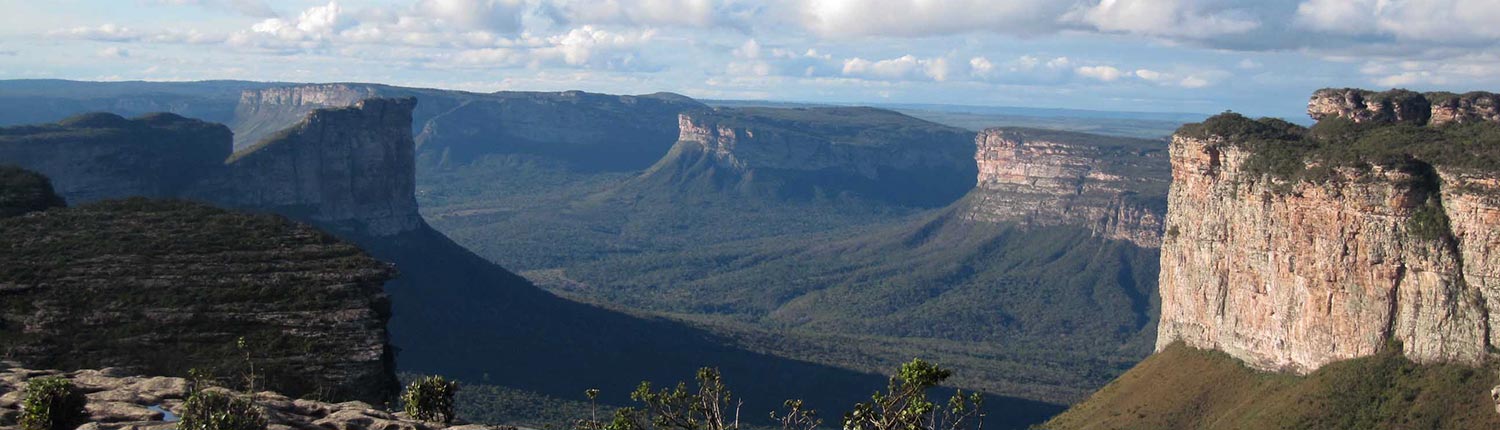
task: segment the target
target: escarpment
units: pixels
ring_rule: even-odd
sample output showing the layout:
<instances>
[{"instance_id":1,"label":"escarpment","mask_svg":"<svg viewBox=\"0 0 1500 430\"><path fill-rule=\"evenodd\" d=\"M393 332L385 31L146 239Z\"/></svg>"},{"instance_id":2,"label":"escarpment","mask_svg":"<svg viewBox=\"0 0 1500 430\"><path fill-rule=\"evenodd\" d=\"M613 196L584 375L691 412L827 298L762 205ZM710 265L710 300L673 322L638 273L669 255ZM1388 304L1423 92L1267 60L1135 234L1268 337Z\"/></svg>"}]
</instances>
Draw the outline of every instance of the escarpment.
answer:
<instances>
[{"instance_id":1,"label":"escarpment","mask_svg":"<svg viewBox=\"0 0 1500 430\"><path fill-rule=\"evenodd\" d=\"M979 170L976 188L970 194L962 215L966 219L991 222L1009 222L1031 227L1076 226L1087 228L1097 237L1128 241L1144 248L1159 247L1165 213L1165 196L1170 176L1164 143L1149 140L1118 138L1065 132L1019 129L991 129L980 133L976 140L977 150L975 156Z\"/></svg>"},{"instance_id":2,"label":"escarpment","mask_svg":"<svg viewBox=\"0 0 1500 430\"><path fill-rule=\"evenodd\" d=\"M234 208L275 212L343 233L373 236L388 236L418 229L422 224L414 196L413 144L410 129L414 99L374 99L360 101L349 107L312 110L301 122L231 157L232 137L227 127L169 114L153 114L130 120L111 114L85 114L56 124L0 128L0 161L40 172L51 178L58 194L73 204L128 197L186 198Z\"/></svg>"},{"instance_id":3,"label":"escarpment","mask_svg":"<svg viewBox=\"0 0 1500 430\"><path fill-rule=\"evenodd\" d=\"M1500 143L1494 122L1485 119L1481 95L1434 101L1423 95L1401 91L1381 93L1323 90L1313 96L1308 113L1321 122L1309 130L1275 120L1254 121L1228 113L1178 131L1170 146L1173 175L1161 261L1162 311L1158 349L1180 340L1194 347L1219 349L1259 369L1310 372L1329 362L1365 356L1396 346L1417 362L1480 363L1497 344L1495 309L1500 309L1500 258Z\"/></svg>"},{"instance_id":4,"label":"escarpment","mask_svg":"<svg viewBox=\"0 0 1500 430\"><path fill-rule=\"evenodd\" d=\"M679 137L669 154L634 181L637 188L694 192L728 192L734 195L796 200L839 199L859 199L914 206L941 206L954 201L970 188L975 170L970 143L973 133L924 121L893 112L870 108L723 108L682 114L679 118Z\"/></svg>"},{"instance_id":5,"label":"escarpment","mask_svg":"<svg viewBox=\"0 0 1500 430\"><path fill-rule=\"evenodd\" d=\"M335 230L377 236L387 236L414 230L423 225L414 196L413 144L410 131L414 99L375 99L360 100L351 107L315 110L296 125L234 155L228 162L224 172L208 181L193 194L198 198L234 207L250 208L292 215Z\"/></svg>"},{"instance_id":6,"label":"escarpment","mask_svg":"<svg viewBox=\"0 0 1500 430\"><path fill-rule=\"evenodd\" d=\"M0 219L0 305L0 354L30 367L66 369L117 367L145 374L185 376L192 368L229 378L244 372L247 358L256 365L257 384L293 395L380 402L389 399L396 387L392 350L386 343L390 305L380 286L395 274L391 267L316 229L274 216L241 214L183 201L131 199L112 200Z\"/></svg>"},{"instance_id":7,"label":"escarpment","mask_svg":"<svg viewBox=\"0 0 1500 430\"><path fill-rule=\"evenodd\" d=\"M1327 118L1344 118L1359 123L1406 123L1418 125L1441 125L1455 123L1500 122L1500 95L1479 91L1460 94L1444 92L1419 93L1403 90L1394 90L1382 92L1346 88L1318 90L1311 98L1308 105L1309 115L1316 120Z\"/></svg>"}]
</instances>

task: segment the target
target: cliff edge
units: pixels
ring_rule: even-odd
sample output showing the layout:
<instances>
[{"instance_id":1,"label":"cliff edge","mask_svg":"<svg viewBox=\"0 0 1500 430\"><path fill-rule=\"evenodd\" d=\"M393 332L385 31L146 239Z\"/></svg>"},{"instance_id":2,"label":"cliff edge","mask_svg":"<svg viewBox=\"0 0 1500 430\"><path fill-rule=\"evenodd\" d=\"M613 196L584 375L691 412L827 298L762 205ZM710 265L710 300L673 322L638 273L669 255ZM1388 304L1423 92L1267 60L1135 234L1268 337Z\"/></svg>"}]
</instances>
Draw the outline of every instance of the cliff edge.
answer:
<instances>
[{"instance_id":1,"label":"cliff edge","mask_svg":"<svg viewBox=\"0 0 1500 430\"><path fill-rule=\"evenodd\" d=\"M1218 349L1259 369L1308 373L1331 362L1372 355L1396 346L1415 362L1481 363L1500 342L1495 310L1500 308L1500 153L1500 127L1483 107L1492 96L1476 94L1455 98L1443 94L1425 95L1399 90L1381 93L1352 90L1323 90L1312 96L1308 113L1320 122L1309 130L1275 119L1253 120L1226 113L1179 130L1169 146L1173 176L1162 248L1160 287L1162 310L1158 350L1179 340L1198 348Z\"/></svg>"}]
</instances>

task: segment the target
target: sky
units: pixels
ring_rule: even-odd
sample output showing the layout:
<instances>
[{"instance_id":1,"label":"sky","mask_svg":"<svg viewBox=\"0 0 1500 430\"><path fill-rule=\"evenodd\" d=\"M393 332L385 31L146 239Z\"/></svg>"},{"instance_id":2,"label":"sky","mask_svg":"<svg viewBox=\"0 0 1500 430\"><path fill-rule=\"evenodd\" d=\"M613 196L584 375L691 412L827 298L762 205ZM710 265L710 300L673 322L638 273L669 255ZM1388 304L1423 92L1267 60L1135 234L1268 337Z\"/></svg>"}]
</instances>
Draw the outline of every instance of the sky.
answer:
<instances>
[{"instance_id":1,"label":"sky","mask_svg":"<svg viewBox=\"0 0 1500 430\"><path fill-rule=\"evenodd\" d=\"M1311 91L1325 87L1402 88L1451 91L1500 89L1500 0L373 0L0 0L0 79L157 80L165 81L223 79L299 82L369 82L475 91L522 90L579 90L623 94L671 91L699 98L842 103L919 103L1134 111L1213 113L1229 110L1255 115L1301 117Z\"/></svg>"}]
</instances>

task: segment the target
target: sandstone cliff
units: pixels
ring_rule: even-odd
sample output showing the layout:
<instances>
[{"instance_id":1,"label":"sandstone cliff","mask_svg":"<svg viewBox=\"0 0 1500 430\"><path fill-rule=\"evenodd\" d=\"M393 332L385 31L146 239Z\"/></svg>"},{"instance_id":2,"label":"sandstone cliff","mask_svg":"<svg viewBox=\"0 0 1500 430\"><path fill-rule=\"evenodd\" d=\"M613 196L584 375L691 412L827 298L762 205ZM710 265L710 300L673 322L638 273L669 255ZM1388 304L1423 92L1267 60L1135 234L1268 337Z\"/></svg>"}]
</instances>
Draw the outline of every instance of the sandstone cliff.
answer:
<instances>
[{"instance_id":1,"label":"sandstone cliff","mask_svg":"<svg viewBox=\"0 0 1500 430\"><path fill-rule=\"evenodd\" d=\"M727 191L733 194L798 200L821 199L861 199L916 206L941 206L954 201L970 188L975 170L969 132L923 121L893 112L870 108L723 108L680 115L678 141L667 155L634 181L647 192L682 192Z\"/></svg>"},{"instance_id":2,"label":"sandstone cliff","mask_svg":"<svg viewBox=\"0 0 1500 430\"><path fill-rule=\"evenodd\" d=\"M1370 122L1381 123L1401 123L1441 125L1453 123L1494 122L1500 121L1500 95L1486 92L1473 92L1462 94L1439 92L1421 94L1404 90L1396 90L1381 92L1347 88L1343 89L1325 89L1317 91L1310 100L1308 106L1309 115L1316 120L1327 118L1344 118L1360 123Z\"/></svg>"},{"instance_id":3,"label":"sandstone cliff","mask_svg":"<svg viewBox=\"0 0 1500 430\"><path fill-rule=\"evenodd\" d=\"M239 214L187 202L135 199L102 202L0 220L0 230L7 239L0 244L0 346L5 357L31 366L70 369L111 366L148 374L184 376L193 367L225 376L242 373L244 354L250 354L265 385L293 395L381 402L394 393L393 351L387 344L386 322L391 308L380 286L395 274L389 265L376 261L357 248L311 228L276 216ZM247 350L236 347L243 338Z\"/></svg>"},{"instance_id":4,"label":"sandstone cliff","mask_svg":"<svg viewBox=\"0 0 1500 430\"><path fill-rule=\"evenodd\" d=\"M1419 362L1452 361L1478 363L1497 345L1494 309L1500 309L1500 277L1496 252L1500 244L1500 174L1490 167L1500 143L1451 125L1422 127L1431 118L1481 118L1483 113L1433 115L1428 98L1408 92L1380 93L1320 91L1309 104L1309 114L1324 121L1308 132L1278 121L1254 121L1227 114L1179 131L1170 146L1173 175L1161 262L1162 311L1158 349L1180 339L1195 347L1220 349L1260 369L1307 372L1333 361L1370 355L1399 341L1406 355Z\"/></svg>"},{"instance_id":5,"label":"sandstone cliff","mask_svg":"<svg viewBox=\"0 0 1500 430\"><path fill-rule=\"evenodd\" d=\"M310 85L269 88L244 91L234 113L234 119L229 124L235 133L234 148L241 149L254 145L284 129L298 123L313 111L319 109L348 107L368 98L376 97L376 87L345 84L314 84Z\"/></svg>"},{"instance_id":6,"label":"sandstone cliff","mask_svg":"<svg viewBox=\"0 0 1500 430\"><path fill-rule=\"evenodd\" d=\"M194 197L233 207L251 208L285 214L334 230L376 236L387 236L413 230L424 224L418 214L414 193L413 143L411 136L411 113L416 104L414 99L377 99L360 100L351 107L315 110L294 126L238 152L227 162L227 170L194 191Z\"/></svg>"},{"instance_id":7,"label":"sandstone cliff","mask_svg":"<svg viewBox=\"0 0 1500 430\"><path fill-rule=\"evenodd\" d=\"M1128 241L1142 247L1154 248L1159 246L1165 212L1165 196L1170 170L1164 144L1156 141L1107 137L1075 133L1020 129L991 129L980 133L976 140L977 150L975 156L979 171L977 184L962 215L966 219L991 222L1009 222L1031 227L1076 226L1087 228L1097 237Z\"/></svg>"}]
</instances>

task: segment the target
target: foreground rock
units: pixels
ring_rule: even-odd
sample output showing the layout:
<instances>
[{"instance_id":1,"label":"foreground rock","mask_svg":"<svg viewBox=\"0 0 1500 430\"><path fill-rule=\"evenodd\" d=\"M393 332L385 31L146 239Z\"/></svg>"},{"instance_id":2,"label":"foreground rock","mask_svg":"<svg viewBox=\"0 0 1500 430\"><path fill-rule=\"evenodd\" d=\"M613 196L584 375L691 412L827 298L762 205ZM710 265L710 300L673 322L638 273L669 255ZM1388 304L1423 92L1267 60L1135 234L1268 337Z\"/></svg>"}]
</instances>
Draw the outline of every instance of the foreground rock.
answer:
<instances>
[{"instance_id":1,"label":"foreground rock","mask_svg":"<svg viewBox=\"0 0 1500 430\"><path fill-rule=\"evenodd\" d=\"M115 368L69 372L50 370L31 370L13 367L8 363L0 365L0 398L0 429L16 425L26 381L38 377L63 376L88 394L86 408L91 422L81 426L79 430L122 430L173 429L189 393L190 382L182 378L133 376ZM270 391L256 394L252 397L270 423L268 430L432 430L447 428L451 430L499 430L516 428L457 423L446 425L409 419L404 413L394 413L364 402L329 403L292 398Z\"/></svg>"}]
</instances>

